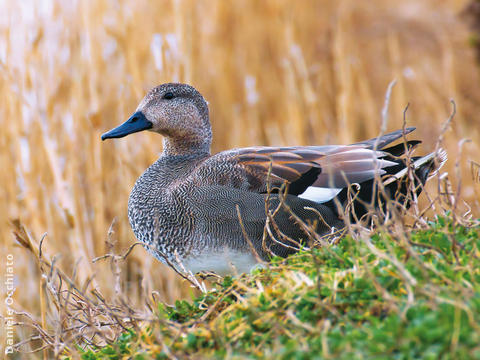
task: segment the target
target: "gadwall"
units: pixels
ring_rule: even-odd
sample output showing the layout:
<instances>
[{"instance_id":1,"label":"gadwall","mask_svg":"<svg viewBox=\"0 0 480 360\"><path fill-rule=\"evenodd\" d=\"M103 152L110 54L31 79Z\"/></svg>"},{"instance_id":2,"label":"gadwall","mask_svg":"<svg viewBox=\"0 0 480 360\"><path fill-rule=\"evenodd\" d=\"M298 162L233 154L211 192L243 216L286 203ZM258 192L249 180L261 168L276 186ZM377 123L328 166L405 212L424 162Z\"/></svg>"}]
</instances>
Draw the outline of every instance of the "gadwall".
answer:
<instances>
[{"instance_id":1,"label":"gadwall","mask_svg":"<svg viewBox=\"0 0 480 360\"><path fill-rule=\"evenodd\" d=\"M229 272L235 269L240 272L248 271L262 260L267 260L273 255L284 257L295 252L308 237L298 219L315 228L319 237L344 227L344 215L340 205L346 205L354 194L357 200L353 202L354 220L367 213L366 204L375 198L374 207L387 209L385 196L378 196L375 179L382 178L386 196L409 203L407 178L406 161L402 156L421 141L412 140L395 146L385 147L415 129L399 130L379 137L350 145L304 146L286 147L251 147L230 150L211 155L210 150L212 135L207 102L195 88L186 84L168 83L156 87L149 91L133 114L126 122L102 135L102 140L121 137L144 130L160 133L163 137L163 154L137 180L128 200L128 217L135 235L159 261L181 265L194 272L203 271ZM417 195L425 182L447 159L444 150L421 157L410 158ZM267 208L274 214L266 231Z\"/></svg>"}]
</instances>

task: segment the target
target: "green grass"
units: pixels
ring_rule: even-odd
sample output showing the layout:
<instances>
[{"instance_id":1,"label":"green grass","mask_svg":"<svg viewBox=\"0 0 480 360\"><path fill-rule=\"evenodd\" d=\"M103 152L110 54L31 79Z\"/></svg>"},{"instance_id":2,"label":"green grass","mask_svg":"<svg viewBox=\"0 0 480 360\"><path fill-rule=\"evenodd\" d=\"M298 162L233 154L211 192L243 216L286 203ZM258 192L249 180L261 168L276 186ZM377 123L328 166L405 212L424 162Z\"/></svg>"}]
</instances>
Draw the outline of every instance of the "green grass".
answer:
<instances>
[{"instance_id":1,"label":"green grass","mask_svg":"<svg viewBox=\"0 0 480 360\"><path fill-rule=\"evenodd\" d=\"M269 269L260 269L238 278L227 277L215 284L215 289L190 301L177 301L173 307L158 303L158 321L147 325L143 328L126 332L111 346L84 350L82 357L86 360L127 358L139 359L193 358L313 359L463 359L480 358L480 227L456 225L448 218L439 218L425 229L397 236L382 232L357 240L347 237L334 246L301 253L287 259L275 259Z\"/></svg>"}]
</instances>

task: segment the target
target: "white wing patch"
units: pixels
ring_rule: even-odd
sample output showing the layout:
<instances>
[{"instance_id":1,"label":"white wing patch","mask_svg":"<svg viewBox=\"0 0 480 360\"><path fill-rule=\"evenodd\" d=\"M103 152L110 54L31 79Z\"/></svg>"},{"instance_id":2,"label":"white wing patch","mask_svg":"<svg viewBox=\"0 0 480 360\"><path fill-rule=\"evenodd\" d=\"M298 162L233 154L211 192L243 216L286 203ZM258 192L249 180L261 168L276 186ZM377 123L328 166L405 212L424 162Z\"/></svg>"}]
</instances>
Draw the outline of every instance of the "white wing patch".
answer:
<instances>
[{"instance_id":1,"label":"white wing patch","mask_svg":"<svg viewBox=\"0 0 480 360\"><path fill-rule=\"evenodd\" d=\"M343 188L325 188L309 186L302 194L301 193L298 197L310 200L315 202L320 203L326 202L334 198Z\"/></svg>"}]
</instances>

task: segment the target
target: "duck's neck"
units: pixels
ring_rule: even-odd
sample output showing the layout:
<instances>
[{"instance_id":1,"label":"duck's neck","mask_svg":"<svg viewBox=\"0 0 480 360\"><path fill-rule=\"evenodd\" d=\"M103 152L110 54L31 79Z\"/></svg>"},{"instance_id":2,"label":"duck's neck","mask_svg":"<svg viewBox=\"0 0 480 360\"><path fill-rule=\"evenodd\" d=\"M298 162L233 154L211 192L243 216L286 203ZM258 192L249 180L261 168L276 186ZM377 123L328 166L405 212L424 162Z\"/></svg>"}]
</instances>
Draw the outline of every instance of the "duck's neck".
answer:
<instances>
[{"instance_id":1,"label":"duck's neck","mask_svg":"<svg viewBox=\"0 0 480 360\"><path fill-rule=\"evenodd\" d=\"M169 136L164 137L163 142L163 154L167 156L192 155L206 155L210 154L211 138L211 134L205 137L205 135L200 136L196 136L197 134L186 136L185 135L177 137Z\"/></svg>"}]
</instances>

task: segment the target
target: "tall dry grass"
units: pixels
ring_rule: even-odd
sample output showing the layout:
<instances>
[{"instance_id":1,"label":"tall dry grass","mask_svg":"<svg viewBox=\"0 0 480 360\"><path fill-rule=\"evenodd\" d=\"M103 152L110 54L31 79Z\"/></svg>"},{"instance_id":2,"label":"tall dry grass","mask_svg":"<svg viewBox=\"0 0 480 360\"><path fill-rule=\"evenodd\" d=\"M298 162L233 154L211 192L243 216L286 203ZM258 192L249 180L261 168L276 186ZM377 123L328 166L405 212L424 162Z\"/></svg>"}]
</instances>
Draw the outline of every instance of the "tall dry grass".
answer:
<instances>
[{"instance_id":1,"label":"tall dry grass","mask_svg":"<svg viewBox=\"0 0 480 360\"><path fill-rule=\"evenodd\" d=\"M457 102L457 114L443 141L452 160L447 165L447 172L460 174L462 195L478 217L480 207L479 200L478 169L470 161L480 162L480 76L473 49L469 46L469 32L460 13L467 1L354 1L193 1L84 1L76 3L31 0L19 2L2 2L0 13L0 115L1 127L0 148L0 214L2 263L8 253L14 255L17 288L14 307L30 309L34 316L41 317L42 283L35 258L14 245L10 220L19 218L37 241L46 233L42 250L49 255L58 254L57 263L69 275L76 266L76 276L81 282L93 277L94 285L106 296L115 295L115 275L104 260L92 263L93 258L112 251L121 252L135 241L126 216L127 198L135 180L161 151L161 138L157 135L144 133L105 143L100 142L100 134L126 119L149 88L162 82L181 81L195 85L209 99L214 135L213 152L231 147L255 145L348 143L375 136L379 132L384 92L391 79L398 80L390 102L389 130L402 127L404 107L409 103L408 124L417 126L416 136L424 141L423 151L431 151L451 110L450 98ZM188 286L182 286L174 273L137 248L130 255L121 274L132 304L142 304L154 289L163 300L170 301L188 294ZM463 138L469 138L473 142L459 146Z\"/></svg>"}]
</instances>

